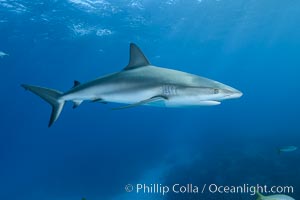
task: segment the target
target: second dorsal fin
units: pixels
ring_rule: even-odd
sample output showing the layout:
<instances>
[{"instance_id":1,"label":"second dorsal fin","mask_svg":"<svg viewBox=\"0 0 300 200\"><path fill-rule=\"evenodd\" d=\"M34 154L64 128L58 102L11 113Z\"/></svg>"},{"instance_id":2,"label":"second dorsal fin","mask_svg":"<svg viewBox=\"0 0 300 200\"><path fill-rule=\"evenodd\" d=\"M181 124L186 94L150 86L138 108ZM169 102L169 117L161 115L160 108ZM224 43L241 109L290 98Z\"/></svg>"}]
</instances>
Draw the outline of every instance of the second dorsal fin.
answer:
<instances>
[{"instance_id":1,"label":"second dorsal fin","mask_svg":"<svg viewBox=\"0 0 300 200\"><path fill-rule=\"evenodd\" d=\"M129 63L124 69L124 70L128 70L136 68L145 66L150 65L150 63L139 47L135 44L134 43L130 43L130 56Z\"/></svg>"},{"instance_id":2,"label":"second dorsal fin","mask_svg":"<svg viewBox=\"0 0 300 200\"><path fill-rule=\"evenodd\" d=\"M82 83L78 82L80 81L74 80L74 83L73 88L76 87Z\"/></svg>"}]
</instances>

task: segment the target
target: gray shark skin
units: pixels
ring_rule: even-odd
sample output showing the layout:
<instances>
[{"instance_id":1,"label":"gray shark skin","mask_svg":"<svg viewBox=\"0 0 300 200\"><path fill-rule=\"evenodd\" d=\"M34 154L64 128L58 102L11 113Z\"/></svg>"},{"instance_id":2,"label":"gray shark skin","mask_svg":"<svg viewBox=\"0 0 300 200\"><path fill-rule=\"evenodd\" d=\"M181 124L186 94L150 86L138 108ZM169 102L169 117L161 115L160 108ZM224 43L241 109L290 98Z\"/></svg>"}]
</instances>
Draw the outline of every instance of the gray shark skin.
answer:
<instances>
[{"instance_id":1,"label":"gray shark skin","mask_svg":"<svg viewBox=\"0 0 300 200\"><path fill-rule=\"evenodd\" d=\"M241 92L231 87L216 81L195 75L175 70L153 66L144 55L137 45L130 43L130 56L129 63L122 71L104 76L83 84L75 80L74 87L64 93L51 89L32 85L22 84L21 86L39 96L52 105L52 110L51 117L49 123L49 128L58 118L66 101L72 101L74 104L73 108L78 107L83 101L88 100L94 102L112 102L126 104L128 105L115 109L121 109L144 105L167 107L207 106L220 104L221 100L238 98L242 96Z\"/></svg>"}]
</instances>

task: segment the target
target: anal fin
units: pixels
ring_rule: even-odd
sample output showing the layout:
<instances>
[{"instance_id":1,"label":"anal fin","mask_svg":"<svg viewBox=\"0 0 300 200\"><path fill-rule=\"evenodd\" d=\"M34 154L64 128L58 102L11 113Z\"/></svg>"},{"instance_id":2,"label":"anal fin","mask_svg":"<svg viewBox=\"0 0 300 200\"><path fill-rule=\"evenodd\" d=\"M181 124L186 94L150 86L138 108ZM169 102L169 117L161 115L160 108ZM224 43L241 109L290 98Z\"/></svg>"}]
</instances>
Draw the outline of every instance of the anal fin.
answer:
<instances>
[{"instance_id":1,"label":"anal fin","mask_svg":"<svg viewBox=\"0 0 300 200\"><path fill-rule=\"evenodd\" d=\"M73 100L74 105L73 103L73 109L77 108L83 101L84 100Z\"/></svg>"}]
</instances>

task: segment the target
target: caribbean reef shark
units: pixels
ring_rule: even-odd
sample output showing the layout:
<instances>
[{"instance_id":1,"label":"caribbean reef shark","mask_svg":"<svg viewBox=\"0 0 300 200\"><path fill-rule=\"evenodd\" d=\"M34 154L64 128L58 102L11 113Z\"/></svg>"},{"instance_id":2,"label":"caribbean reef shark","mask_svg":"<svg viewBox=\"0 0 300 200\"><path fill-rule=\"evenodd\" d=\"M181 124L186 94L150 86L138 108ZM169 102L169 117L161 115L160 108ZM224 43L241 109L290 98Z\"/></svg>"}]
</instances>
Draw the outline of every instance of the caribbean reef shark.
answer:
<instances>
[{"instance_id":1,"label":"caribbean reef shark","mask_svg":"<svg viewBox=\"0 0 300 200\"><path fill-rule=\"evenodd\" d=\"M49 123L49 127L57 120L66 102L71 100L74 104L73 108L78 107L83 101L88 100L94 102L111 102L128 104L117 109L121 109L134 107L144 105L167 107L207 106L212 105L219 105L221 100L237 98L242 96L241 92L233 88L219 82L195 75L175 70L153 66L151 64L137 45L130 43L130 56L129 63L122 71L104 76L83 84L74 80L74 86L68 91L64 93L56 90L32 85L22 84L25 89L30 91L39 96L52 106L52 111Z\"/></svg>"}]
</instances>

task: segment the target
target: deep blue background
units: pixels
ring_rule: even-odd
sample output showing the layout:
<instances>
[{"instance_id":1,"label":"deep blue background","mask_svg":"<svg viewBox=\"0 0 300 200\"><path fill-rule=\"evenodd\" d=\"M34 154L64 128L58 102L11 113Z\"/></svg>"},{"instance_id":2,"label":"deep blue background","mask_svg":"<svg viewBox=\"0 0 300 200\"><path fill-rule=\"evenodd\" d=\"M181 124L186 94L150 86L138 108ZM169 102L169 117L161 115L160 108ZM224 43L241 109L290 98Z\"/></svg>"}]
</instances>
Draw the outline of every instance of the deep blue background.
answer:
<instances>
[{"instance_id":1,"label":"deep blue background","mask_svg":"<svg viewBox=\"0 0 300 200\"><path fill-rule=\"evenodd\" d=\"M126 194L123 187L128 183L157 183L168 184L178 183L238 185L242 184L293 185L295 193L290 195L296 199L300 199L300 168L299 151L278 156L276 148L285 145L300 145L299 107L300 39L300 2L296 0L281 1L275 0L226 0L190 0L146 1L130 0L123 1L53 0L36 2L17 0L1 0L0 5L0 50L10 55L0 58L1 90L0 147L0 199L21 200L75 200L85 196L88 200L103 199L113 200L136 199L257 199L246 194L224 195L211 194L195 195L171 195L166 196ZM26 92L20 87L21 83L33 84L65 91L71 88L75 79L84 82L105 74L121 70L128 63L128 47L130 42L135 42L140 46L152 64L198 74L230 85L242 91L244 95L241 99L224 101L220 106L180 109L169 109L150 107L141 107L119 111L110 111L114 104L85 103L73 111L70 104L66 105L59 120L49 129L47 125L51 109L47 104L33 94Z\"/></svg>"}]
</instances>

